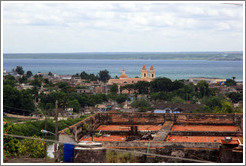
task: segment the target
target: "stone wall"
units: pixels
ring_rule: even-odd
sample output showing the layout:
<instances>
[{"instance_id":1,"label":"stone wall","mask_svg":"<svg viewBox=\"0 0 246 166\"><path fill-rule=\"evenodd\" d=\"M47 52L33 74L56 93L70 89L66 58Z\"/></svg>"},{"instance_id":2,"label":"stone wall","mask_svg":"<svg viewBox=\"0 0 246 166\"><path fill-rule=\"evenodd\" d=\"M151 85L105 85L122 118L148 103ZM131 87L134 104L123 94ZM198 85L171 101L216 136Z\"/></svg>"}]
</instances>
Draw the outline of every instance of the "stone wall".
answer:
<instances>
[{"instance_id":1,"label":"stone wall","mask_svg":"<svg viewBox=\"0 0 246 166\"><path fill-rule=\"evenodd\" d=\"M202 125L200 124L209 125L237 125L242 127L242 118L243 118L242 114L194 114L196 113L188 114L183 113L181 114L173 114L167 113L163 114L153 113L141 113L98 113L91 116L82 121L79 122L59 132L61 134L66 134L70 137L77 141L84 135L92 132L101 125L124 125L122 124L129 125L145 125L149 124L156 125L163 124L167 121L172 121L176 124L187 124Z\"/></svg>"},{"instance_id":2,"label":"stone wall","mask_svg":"<svg viewBox=\"0 0 246 166\"><path fill-rule=\"evenodd\" d=\"M107 122L107 125L110 124L154 124L159 125L157 124L162 124L166 121L174 121L176 125L177 124L206 124L227 125L240 125L241 123L242 118L242 114L214 114L210 113L210 114L189 113L174 114L166 113L164 113L166 114L156 113L103 113L101 114L106 114L108 120L103 122Z\"/></svg>"},{"instance_id":3,"label":"stone wall","mask_svg":"<svg viewBox=\"0 0 246 166\"><path fill-rule=\"evenodd\" d=\"M76 141L78 141L81 137L89 132L91 132L93 131L101 125L101 124L108 123L107 120L108 117L104 114L97 113L73 125L66 128L59 132L59 140L63 139L68 140L69 140L68 136Z\"/></svg>"},{"instance_id":4,"label":"stone wall","mask_svg":"<svg viewBox=\"0 0 246 166\"><path fill-rule=\"evenodd\" d=\"M192 159L204 160L209 161L216 162L218 159L220 147L220 143L198 143L178 142L179 143L165 142L159 141L157 142L154 141L150 142L103 142L103 146L109 148L117 148L123 150L127 150L141 152L147 153L146 152L163 155L174 156L179 157L179 156L175 155L177 153L181 154L182 152L183 156L180 156L181 157ZM159 160L166 162L187 162L187 161L165 158L159 158ZM155 162L153 161L147 161L150 162Z\"/></svg>"},{"instance_id":5,"label":"stone wall","mask_svg":"<svg viewBox=\"0 0 246 166\"><path fill-rule=\"evenodd\" d=\"M80 122L69 127L59 132L59 140L62 141L77 142L82 136L91 132L97 128L101 125L144 125L148 124L155 125L164 124L167 122L172 122L172 124L183 124L206 125L234 125L239 126L243 129L243 118L242 114L177 114L173 114L165 113L167 114L145 113L97 113ZM167 155L176 156L180 155L186 158L206 160L208 161L217 162L220 155L220 143L182 142L176 142L154 141L149 142L147 141L131 141L117 142L103 141L103 147L109 148L145 152L154 153L163 155ZM242 136L242 132L217 132L181 131L170 131L169 134L174 135L195 135L228 136L226 135L235 136ZM166 158L161 161L168 162L182 162L179 160L170 159ZM103 150L103 154L105 153Z\"/></svg>"}]
</instances>

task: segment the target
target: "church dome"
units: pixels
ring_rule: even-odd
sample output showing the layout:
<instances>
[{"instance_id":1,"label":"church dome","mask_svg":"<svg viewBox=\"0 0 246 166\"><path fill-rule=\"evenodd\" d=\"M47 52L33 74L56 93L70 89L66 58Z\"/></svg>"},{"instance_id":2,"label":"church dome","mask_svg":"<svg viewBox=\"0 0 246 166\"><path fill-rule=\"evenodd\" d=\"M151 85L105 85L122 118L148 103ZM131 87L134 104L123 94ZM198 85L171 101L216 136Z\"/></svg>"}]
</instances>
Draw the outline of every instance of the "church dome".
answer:
<instances>
[{"instance_id":1,"label":"church dome","mask_svg":"<svg viewBox=\"0 0 246 166\"><path fill-rule=\"evenodd\" d=\"M120 78L127 78L129 77L125 74L125 70L123 68L122 73L120 76Z\"/></svg>"}]
</instances>

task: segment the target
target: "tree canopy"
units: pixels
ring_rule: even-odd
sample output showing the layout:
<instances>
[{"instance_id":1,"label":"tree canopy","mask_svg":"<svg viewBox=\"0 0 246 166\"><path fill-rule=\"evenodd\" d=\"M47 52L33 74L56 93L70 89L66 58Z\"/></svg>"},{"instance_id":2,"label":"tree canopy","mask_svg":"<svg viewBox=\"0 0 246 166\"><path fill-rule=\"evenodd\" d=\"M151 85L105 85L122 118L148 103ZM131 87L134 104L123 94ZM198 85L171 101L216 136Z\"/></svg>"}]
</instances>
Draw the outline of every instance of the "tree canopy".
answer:
<instances>
[{"instance_id":1,"label":"tree canopy","mask_svg":"<svg viewBox=\"0 0 246 166\"><path fill-rule=\"evenodd\" d=\"M17 74L23 75L24 74L24 70L23 70L22 66L17 66L15 70L15 72L19 73Z\"/></svg>"},{"instance_id":2,"label":"tree canopy","mask_svg":"<svg viewBox=\"0 0 246 166\"><path fill-rule=\"evenodd\" d=\"M103 70L98 73L99 77L99 80L103 82L109 81L108 80L112 77L109 75L109 71L105 69L106 70Z\"/></svg>"}]
</instances>

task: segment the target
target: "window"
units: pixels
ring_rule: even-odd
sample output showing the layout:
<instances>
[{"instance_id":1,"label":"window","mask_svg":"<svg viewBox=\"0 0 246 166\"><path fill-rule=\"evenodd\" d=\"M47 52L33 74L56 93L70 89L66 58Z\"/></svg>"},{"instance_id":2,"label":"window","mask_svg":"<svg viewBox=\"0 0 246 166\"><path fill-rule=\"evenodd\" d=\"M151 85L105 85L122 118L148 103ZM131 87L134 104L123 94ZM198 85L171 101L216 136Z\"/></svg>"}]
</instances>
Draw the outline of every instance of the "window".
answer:
<instances>
[{"instance_id":1,"label":"window","mask_svg":"<svg viewBox=\"0 0 246 166\"><path fill-rule=\"evenodd\" d=\"M152 74L152 77L154 77L154 74Z\"/></svg>"},{"instance_id":2,"label":"window","mask_svg":"<svg viewBox=\"0 0 246 166\"><path fill-rule=\"evenodd\" d=\"M144 77L146 77L146 74L144 72Z\"/></svg>"}]
</instances>

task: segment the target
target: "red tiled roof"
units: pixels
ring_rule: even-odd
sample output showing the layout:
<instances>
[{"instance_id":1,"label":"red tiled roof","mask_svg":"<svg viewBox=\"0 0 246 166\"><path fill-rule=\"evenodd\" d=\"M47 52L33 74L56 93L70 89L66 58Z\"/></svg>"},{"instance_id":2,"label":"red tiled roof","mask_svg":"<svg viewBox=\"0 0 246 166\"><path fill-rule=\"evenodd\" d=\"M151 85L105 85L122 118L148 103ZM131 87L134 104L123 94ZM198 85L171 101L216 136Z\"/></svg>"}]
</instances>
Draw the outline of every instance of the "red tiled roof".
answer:
<instances>
[{"instance_id":1,"label":"red tiled roof","mask_svg":"<svg viewBox=\"0 0 246 166\"><path fill-rule=\"evenodd\" d=\"M97 137L93 137L93 141L125 141L127 136L125 135L112 135L108 136L103 136ZM88 137L86 138L82 137L79 141L92 141L92 137Z\"/></svg>"},{"instance_id":2,"label":"red tiled roof","mask_svg":"<svg viewBox=\"0 0 246 166\"><path fill-rule=\"evenodd\" d=\"M147 130L152 131L156 131L161 130L159 129L163 126L154 125L101 125L95 130L100 131L98 130L107 131L130 131L131 129L131 127L129 126L137 126L139 131L145 131Z\"/></svg>"},{"instance_id":3,"label":"red tiled roof","mask_svg":"<svg viewBox=\"0 0 246 166\"><path fill-rule=\"evenodd\" d=\"M224 136L182 136L172 135L168 135L168 137L166 139L167 142L204 142L217 143L221 143L222 140L224 140ZM239 138L237 137L232 137L233 140L237 140Z\"/></svg>"},{"instance_id":4,"label":"red tiled roof","mask_svg":"<svg viewBox=\"0 0 246 166\"><path fill-rule=\"evenodd\" d=\"M154 70L154 68L152 64L149 70Z\"/></svg>"},{"instance_id":5,"label":"red tiled roof","mask_svg":"<svg viewBox=\"0 0 246 166\"><path fill-rule=\"evenodd\" d=\"M233 140L229 142L224 141L226 140L221 140L222 144L239 144L239 141L237 140Z\"/></svg>"},{"instance_id":6,"label":"red tiled roof","mask_svg":"<svg viewBox=\"0 0 246 166\"><path fill-rule=\"evenodd\" d=\"M147 70L145 64L142 68L142 70Z\"/></svg>"},{"instance_id":7,"label":"red tiled roof","mask_svg":"<svg viewBox=\"0 0 246 166\"><path fill-rule=\"evenodd\" d=\"M234 131L232 132L240 131L240 127L238 126L219 126L203 125L175 125L172 127L172 131Z\"/></svg>"}]
</instances>

